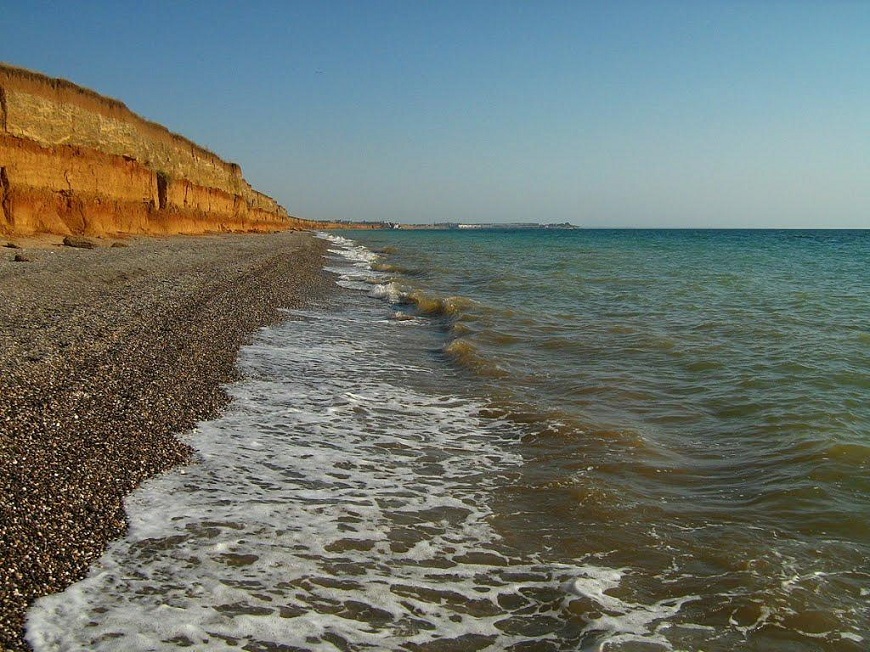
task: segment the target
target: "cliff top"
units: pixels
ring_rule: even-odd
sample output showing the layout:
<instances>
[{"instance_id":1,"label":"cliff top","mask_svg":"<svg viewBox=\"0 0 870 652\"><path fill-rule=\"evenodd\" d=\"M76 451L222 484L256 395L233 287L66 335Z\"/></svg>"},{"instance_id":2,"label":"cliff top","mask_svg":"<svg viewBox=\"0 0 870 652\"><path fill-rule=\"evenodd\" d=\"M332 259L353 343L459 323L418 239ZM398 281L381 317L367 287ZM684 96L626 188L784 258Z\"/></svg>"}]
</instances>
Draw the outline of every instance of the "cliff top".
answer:
<instances>
[{"instance_id":1,"label":"cliff top","mask_svg":"<svg viewBox=\"0 0 870 652\"><path fill-rule=\"evenodd\" d=\"M241 169L238 164L226 161L216 154L181 135L171 131L161 124L146 119L131 110L122 101L103 95L65 79L51 77L41 73L0 61L0 99L2 99L2 89L16 90L59 102L76 105L86 110L112 118L134 123L151 137L169 141L174 145L187 148L206 158L210 158L232 168L234 174L241 177Z\"/></svg>"}]
</instances>

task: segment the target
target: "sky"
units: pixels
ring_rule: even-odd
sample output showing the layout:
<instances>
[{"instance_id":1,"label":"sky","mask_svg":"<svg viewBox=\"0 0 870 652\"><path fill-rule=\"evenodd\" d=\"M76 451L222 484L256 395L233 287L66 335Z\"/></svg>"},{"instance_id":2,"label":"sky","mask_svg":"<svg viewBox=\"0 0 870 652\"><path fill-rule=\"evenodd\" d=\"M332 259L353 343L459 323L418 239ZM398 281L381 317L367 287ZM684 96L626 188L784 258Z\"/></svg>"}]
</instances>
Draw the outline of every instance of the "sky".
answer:
<instances>
[{"instance_id":1,"label":"sky","mask_svg":"<svg viewBox=\"0 0 870 652\"><path fill-rule=\"evenodd\" d=\"M134 111L240 164L251 185L277 199L291 214L309 218L418 222L567 222L586 227L667 227L870 228L870 1L568 1L257 1L166 2L162 0L94 2L0 0L0 60L69 80L125 102Z\"/></svg>"}]
</instances>

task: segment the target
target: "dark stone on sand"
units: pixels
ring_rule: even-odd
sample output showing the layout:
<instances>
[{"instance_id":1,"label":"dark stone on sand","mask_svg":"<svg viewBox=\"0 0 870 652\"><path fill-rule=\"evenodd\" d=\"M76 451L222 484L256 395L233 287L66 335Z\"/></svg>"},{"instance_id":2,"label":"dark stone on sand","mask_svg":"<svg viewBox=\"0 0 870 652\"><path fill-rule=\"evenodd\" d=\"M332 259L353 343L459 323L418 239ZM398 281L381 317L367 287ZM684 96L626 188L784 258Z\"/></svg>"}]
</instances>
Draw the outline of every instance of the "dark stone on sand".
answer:
<instances>
[{"instance_id":1,"label":"dark stone on sand","mask_svg":"<svg viewBox=\"0 0 870 652\"><path fill-rule=\"evenodd\" d=\"M12 242L8 242L3 246L6 248L14 249L18 249L21 247L20 246Z\"/></svg>"},{"instance_id":2,"label":"dark stone on sand","mask_svg":"<svg viewBox=\"0 0 870 652\"><path fill-rule=\"evenodd\" d=\"M75 248L92 249L96 247L96 244L92 241L86 238L75 236L65 236L62 243L66 246Z\"/></svg>"},{"instance_id":3,"label":"dark stone on sand","mask_svg":"<svg viewBox=\"0 0 870 652\"><path fill-rule=\"evenodd\" d=\"M14 256L13 260L16 262L31 262L31 259L23 254L18 253Z\"/></svg>"},{"instance_id":4,"label":"dark stone on sand","mask_svg":"<svg viewBox=\"0 0 870 652\"><path fill-rule=\"evenodd\" d=\"M127 248L129 245L125 243L121 242L114 242L111 244L111 248Z\"/></svg>"}]
</instances>

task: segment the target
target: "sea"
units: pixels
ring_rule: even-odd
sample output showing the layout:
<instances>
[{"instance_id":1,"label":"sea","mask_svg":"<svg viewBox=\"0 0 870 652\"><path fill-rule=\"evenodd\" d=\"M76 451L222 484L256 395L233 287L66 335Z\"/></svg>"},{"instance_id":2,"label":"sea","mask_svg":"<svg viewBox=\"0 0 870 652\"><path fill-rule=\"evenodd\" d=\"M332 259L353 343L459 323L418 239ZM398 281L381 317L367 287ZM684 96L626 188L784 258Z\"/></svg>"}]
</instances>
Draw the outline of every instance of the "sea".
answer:
<instances>
[{"instance_id":1,"label":"sea","mask_svg":"<svg viewBox=\"0 0 870 652\"><path fill-rule=\"evenodd\" d=\"M870 231L469 229L330 232L324 265L338 286L329 301L286 313L285 322L259 331L237 360L243 379L227 388L234 401L222 417L201 424L185 438L197 450L195 462L147 482L128 499L129 534L109 547L87 578L62 593L40 599L28 613L28 640L36 650L387 650L430 651L501 650L856 652L870 649Z\"/></svg>"}]
</instances>

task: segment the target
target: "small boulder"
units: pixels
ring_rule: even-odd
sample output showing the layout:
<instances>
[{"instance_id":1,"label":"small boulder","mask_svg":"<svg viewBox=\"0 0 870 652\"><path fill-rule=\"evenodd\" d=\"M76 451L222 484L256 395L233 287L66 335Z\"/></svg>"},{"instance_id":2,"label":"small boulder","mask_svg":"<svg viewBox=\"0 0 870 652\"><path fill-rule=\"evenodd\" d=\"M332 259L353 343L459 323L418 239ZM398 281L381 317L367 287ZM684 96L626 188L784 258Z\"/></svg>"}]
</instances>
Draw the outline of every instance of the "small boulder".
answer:
<instances>
[{"instance_id":1,"label":"small boulder","mask_svg":"<svg viewBox=\"0 0 870 652\"><path fill-rule=\"evenodd\" d=\"M96 247L94 242L86 238L75 236L66 236L63 240L63 245L70 247L88 249L92 249Z\"/></svg>"},{"instance_id":2,"label":"small boulder","mask_svg":"<svg viewBox=\"0 0 870 652\"><path fill-rule=\"evenodd\" d=\"M23 254L19 253L15 255L13 260L16 262L31 262L31 259Z\"/></svg>"},{"instance_id":3,"label":"small boulder","mask_svg":"<svg viewBox=\"0 0 870 652\"><path fill-rule=\"evenodd\" d=\"M18 249L21 247L13 242L7 242L4 246L4 247L12 249Z\"/></svg>"},{"instance_id":4,"label":"small boulder","mask_svg":"<svg viewBox=\"0 0 870 652\"><path fill-rule=\"evenodd\" d=\"M118 241L111 243L111 248L127 248L129 245L123 242Z\"/></svg>"}]
</instances>

